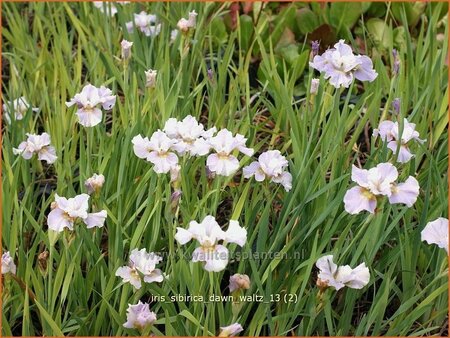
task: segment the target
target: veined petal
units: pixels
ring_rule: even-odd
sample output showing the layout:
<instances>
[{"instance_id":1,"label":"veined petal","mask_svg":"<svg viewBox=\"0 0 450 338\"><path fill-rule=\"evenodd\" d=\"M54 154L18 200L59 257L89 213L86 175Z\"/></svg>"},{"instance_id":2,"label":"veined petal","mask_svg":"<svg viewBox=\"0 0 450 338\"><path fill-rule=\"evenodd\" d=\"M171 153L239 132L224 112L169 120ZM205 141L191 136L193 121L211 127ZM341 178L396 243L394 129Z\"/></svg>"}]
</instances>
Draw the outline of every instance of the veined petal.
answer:
<instances>
[{"instance_id":1,"label":"veined petal","mask_svg":"<svg viewBox=\"0 0 450 338\"><path fill-rule=\"evenodd\" d=\"M351 46L350 46L346 44L344 39L340 39L334 46L334 47L339 54L343 56L353 56L353 52Z\"/></svg>"},{"instance_id":2,"label":"veined petal","mask_svg":"<svg viewBox=\"0 0 450 338\"><path fill-rule=\"evenodd\" d=\"M275 177L272 178L272 181L276 183L280 183L282 185L286 192L289 192L292 188L292 176L289 172L285 171L279 175Z\"/></svg>"},{"instance_id":3,"label":"veined petal","mask_svg":"<svg viewBox=\"0 0 450 338\"><path fill-rule=\"evenodd\" d=\"M336 71L332 71L334 72L327 72L325 77L330 79L329 80L330 84L337 88L343 87L348 88L352 82L353 80L353 74L350 72Z\"/></svg>"},{"instance_id":4,"label":"veined petal","mask_svg":"<svg viewBox=\"0 0 450 338\"><path fill-rule=\"evenodd\" d=\"M337 266L333 261L333 255L325 255L327 256L320 257L316 262L316 267L320 270L319 277L323 280L328 280L331 276L335 274L337 270Z\"/></svg>"},{"instance_id":5,"label":"veined petal","mask_svg":"<svg viewBox=\"0 0 450 338\"><path fill-rule=\"evenodd\" d=\"M54 163L57 159L55 148L52 146L45 146L47 147L43 147L38 153L38 159L40 160L44 160L49 164L50 164Z\"/></svg>"},{"instance_id":6,"label":"veined petal","mask_svg":"<svg viewBox=\"0 0 450 338\"><path fill-rule=\"evenodd\" d=\"M364 188L357 186L347 190L347 191L344 197L345 210L351 214L357 214L364 210L371 212L369 213L374 213L376 206L377 202L375 197L368 191Z\"/></svg>"},{"instance_id":7,"label":"veined petal","mask_svg":"<svg viewBox=\"0 0 450 338\"><path fill-rule=\"evenodd\" d=\"M243 331L243 327L238 323L234 323L230 325L225 327L220 327L221 331L219 335L219 337L232 337L239 333Z\"/></svg>"},{"instance_id":8,"label":"veined petal","mask_svg":"<svg viewBox=\"0 0 450 338\"><path fill-rule=\"evenodd\" d=\"M48 215L47 222L49 229L53 230L54 231L60 232L64 231L64 228L68 228L69 230L73 230L73 222L66 217L65 216L65 212L59 208L54 208Z\"/></svg>"},{"instance_id":9,"label":"veined petal","mask_svg":"<svg viewBox=\"0 0 450 338\"><path fill-rule=\"evenodd\" d=\"M233 174L239 167L239 161L233 155L229 155L225 157L218 156L217 154L210 154L207 159L207 165L209 169L219 175L225 176L229 176Z\"/></svg>"},{"instance_id":10,"label":"veined petal","mask_svg":"<svg viewBox=\"0 0 450 338\"><path fill-rule=\"evenodd\" d=\"M361 81L367 81L371 82L373 81L377 78L378 74L373 68L373 64L371 59L368 57L364 55L357 55L356 58L359 64L356 68L355 67L354 74L355 78Z\"/></svg>"},{"instance_id":11,"label":"veined petal","mask_svg":"<svg viewBox=\"0 0 450 338\"><path fill-rule=\"evenodd\" d=\"M124 283L125 282L129 282L134 288L139 289L141 288L142 284L142 282L138 274L134 270L127 266L123 266L125 267L119 267L115 274L117 276L122 278Z\"/></svg>"},{"instance_id":12,"label":"veined petal","mask_svg":"<svg viewBox=\"0 0 450 338\"><path fill-rule=\"evenodd\" d=\"M144 282L148 283L157 282L162 282L164 278L162 273L160 269L154 269L151 274L147 275L144 276Z\"/></svg>"},{"instance_id":13,"label":"veined petal","mask_svg":"<svg viewBox=\"0 0 450 338\"><path fill-rule=\"evenodd\" d=\"M213 272L217 272L221 271L225 269L228 263L228 249L225 247L221 245L216 245L214 251L208 252L205 256L205 262L204 269L207 271Z\"/></svg>"},{"instance_id":14,"label":"veined petal","mask_svg":"<svg viewBox=\"0 0 450 338\"><path fill-rule=\"evenodd\" d=\"M95 213L89 213L85 219L83 219L84 223L86 224L88 229L95 227L99 227L99 228L103 227L107 216L107 214L106 210L102 210L102 211Z\"/></svg>"},{"instance_id":15,"label":"veined petal","mask_svg":"<svg viewBox=\"0 0 450 338\"><path fill-rule=\"evenodd\" d=\"M99 124L102 120L102 111L98 108L94 108L90 109L80 108L76 113L79 119L79 123L85 127L93 127Z\"/></svg>"},{"instance_id":16,"label":"veined petal","mask_svg":"<svg viewBox=\"0 0 450 338\"><path fill-rule=\"evenodd\" d=\"M167 153L163 155L162 155L156 151L153 151L149 153L148 159L154 166L153 168L155 172L159 174L163 173L167 173L174 167L178 164L178 157L173 153Z\"/></svg>"},{"instance_id":17,"label":"veined petal","mask_svg":"<svg viewBox=\"0 0 450 338\"><path fill-rule=\"evenodd\" d=\"M392 204L404 204L410 207L415 203L419 194L419 189L420 189L418 181L414 177L410 176L404 183L397 184L392 186L392 193L389 197L389 202Z\"/></svg>"},{"instance_id":18,"label":"veined petal","mask_svg":"<svg viewBox=\"0 0 450 338\"><path fill-rule=\"evenodd\" d=\"M206 257L207 253L202 247L199 247L195 249L192 255L192 262L202 262L206 261Z\"/></svg>"}]
</instances>

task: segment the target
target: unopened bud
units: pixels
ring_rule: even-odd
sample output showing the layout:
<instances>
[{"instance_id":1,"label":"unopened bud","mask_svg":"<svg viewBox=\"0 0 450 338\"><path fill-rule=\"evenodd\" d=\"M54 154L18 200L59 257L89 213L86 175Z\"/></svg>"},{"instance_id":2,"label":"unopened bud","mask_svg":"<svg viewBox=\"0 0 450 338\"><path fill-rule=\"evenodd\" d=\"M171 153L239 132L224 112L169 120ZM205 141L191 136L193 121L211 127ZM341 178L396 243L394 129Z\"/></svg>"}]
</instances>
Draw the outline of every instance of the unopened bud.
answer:
<instances>
[{"instance_id":1,"label":"unopened bud","mask_svg":"<svg viewBox=\"0 0 450 338\"><path fill-rule=\"evenodd\" d=\"M310 91L311 95L316 95L318 92L320 80L321 79L313 78L311 81Z\"/></svg>"},{"instance_id":2,"label":"unopened bud","mask_svg":"<svg viewBox=\"0 0 450 338\"><path fill-rule=\"evenodd\" d=\"M47 261L49 256L49 252L46 250L42 252L38 255L38 263L40 270L44 273L48 272L47 271Z\"/></svg>"},{"instance_id":3,"label":"unopened bud","mask_svg":"<svg viewBox=\"0 0 450 338\"><path fill-rule=\"evenodd\" d=\"M395 49L392 50L393 59L394 59L392 71L394 75L398 75L400 70L400 59L398 53L399 52Z\"/></svg>"},{"instance_id":4,"label":"unopened bud","mask_svg":"<svg viewBox=\"0 0 450 338\"><path fill-rule=\"evenodd\" d=\"M128 60L131 56L131 48L133 44L134 43L126 40L122 40L121 45L121 55L123 60Z\"/></svg>"},{"instance_id":5,"label":"unopened bud","mask_svg":"<svg viewBox=\"0 0 450 338\"><path fill-rule=\"evenodd\" d=\"M190 28L195 28L196 24L196 18L198 14L197 14L194 9L193 11L189 13L188 23L189 23Z\"/></svg>"},{"instance_id":6,"label":"unopened bud","mask_svg":"<svg viewBox=\"0 0 450 338\"><path fill-rule=\"evenodd\" d=\"M400 112L400 107L401 101L400 103L400 98L395 98L392 102L392 107L394 111L395 114L399 114Z\"/></svg>"},{"instance_id":7,"label":"unopened bud","mask_svg":"<svg viewBox=\"0 0 450 338\"><path fill-rule=\"evenodd\" d=\"M180 190L175 190L172 194L170 199L171 209L174 214L179 205L182 194L182 191Z\"/></svg>"},{"instance_id":8,"label":"unopened bud","mask_svg":"<svg viewBox=\"0 0 450 338\"><path fill-rule=\"evenodd\" d=\"M145 70L146 82L146 87L149 88L155 88L156 86L156 82L157 70L148 69L150 70L146 71Z\"/></svg>"},{"instance_id":9,"label":"unopened bud","mask_svg":"<svg viewBox=\"0 0 450 338\"><path fill-rule=\"evenodd\" d=\"M319 41L315 40L316 41L312 41L311 45L312 57L316 56L317 54L318 56L320 45Z\"/></svg>"},{"instance_id":10,"label":"unopened bud","mask_svg":"<svg viewBox=\"0 0 450 338\"><path fill-rule=\"evenodd\" d=\"M250 280L248 276L244 274L234 274L234 275L230 277L230 282L229 286L230 292L235 292L233 291L244 289L246 290L250 288Z\"/></svg>"},{"instance_id":11,"label":"unopened bud","mask_svg":"<svg viewBox=\"0 0 450 338\"><path fill-rule=\"evenodd\" d=\"M96 193L99 192L103 185L105 181L105 179L104 175L100 174L101 175L94 174L94 175L86 180L84 184L87 190L88 194Z\"/></svg>"},{"instance_id":12,"label":"unopened bud","mask_svg":"<svg viewBox=\"0 0 450 338\"><path fill-rule=\"evenodd\" d=\"M178 182L180 179L181 178L180 174L181 166L179 165L177 165L170 168L170 182L173 183Z\"/></svg>"},{"instance_id":13,"label":"unopened bud","mask_svg":"<svg viewBox=\"0 0 450 338\"><path fill-rule=\"evenodd\" d=\"M183 18L178 21L177 26L180 31L185 34L188 32L190 27L189 20L187 20L184 18Z\"/></svg>"}]
</instances>

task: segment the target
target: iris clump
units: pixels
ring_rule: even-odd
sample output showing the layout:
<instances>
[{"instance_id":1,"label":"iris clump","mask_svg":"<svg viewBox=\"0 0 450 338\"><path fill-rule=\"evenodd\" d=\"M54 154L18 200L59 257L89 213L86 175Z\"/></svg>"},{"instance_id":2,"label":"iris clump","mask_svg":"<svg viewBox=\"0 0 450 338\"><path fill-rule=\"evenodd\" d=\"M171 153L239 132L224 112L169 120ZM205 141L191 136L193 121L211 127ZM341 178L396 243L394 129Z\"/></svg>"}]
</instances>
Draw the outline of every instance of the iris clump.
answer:
<instances>
[{"instance_id":1,"label":"iris clump","mask_svg":"<svg viewBox=\"0 0 450 338\"><path fill-rule=\"evenodd\" d=\"M150 139L138 135L133 138L132 142L135 155L150 162L155 166L153 168L156 173L168 173L169 171L177 169L179 159L177 155L202 156L208 155L206 161L206 165L209 171L215 174L223 176L229 176L235 173L239 168L240 164L233 152L240 152L248 156L252 155L254 151L253 149L246 147L246 138L240 134L233 135L229 130L223 129L216 133L216 127L205 130L203 125L190 115L189 115L181 121L171 118L166 121L164 129L154 132Z\"/></svg>"}]
</instances>

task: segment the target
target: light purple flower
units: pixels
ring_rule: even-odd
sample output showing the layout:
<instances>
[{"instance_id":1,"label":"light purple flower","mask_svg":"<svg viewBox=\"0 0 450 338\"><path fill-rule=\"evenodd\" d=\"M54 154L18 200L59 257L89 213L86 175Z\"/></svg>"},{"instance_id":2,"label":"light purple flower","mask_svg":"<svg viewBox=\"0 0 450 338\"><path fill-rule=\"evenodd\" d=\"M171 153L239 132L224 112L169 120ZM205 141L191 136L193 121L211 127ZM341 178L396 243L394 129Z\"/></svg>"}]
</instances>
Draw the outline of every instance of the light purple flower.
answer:
<instances>
[{"instance_id":1,"label":"light purple flower","mask_svg":"<svg viewBox=\"0 0 450 338\"><path fill-rule=\"evenodd\" d=\"M73 226L79 219L86 224L88 228L99 227L103 227L105 221L108 213L104 210L94 213L88 213L89 204L88 203L90 196L86 194L77 195L73 198L69 198L61 197L55 194L55 202L52 203L52 209L47 218L47 222L49 229L58 232L63 232L65 227L69 230L73 230Z\"/></svg>"},{"instance_id":2,"label":"light purple flower","mask_svg":"<svg viewBox=\"0 0 450 338\"><path fill-rule=\"evenodd\" d=\"M178 21L177 26L180 31L185 34L191 30L195 28L196 24L196 18L198 14L194 11L190 12L189 15L188 19L182 18Z\"/></svg>"},{"instance_id":3,"label":"light purple flower","mask_svg":"<svg viewBox=\"0 0 450 338\"><path fill-rule=\"evenodd\" d=\"M261 182L267 179L275 183L280 183L287 192L292 188L292 176L289 172L285 171L288 166L288 162L285 157L281 155L280 151L276 150L271 150L263 153L258 157L258 161L252 162L250 165L243 168L243 173L245 178L250 178L254 176L256 181Z\"/></svg>"},{"instance_id":4,"label":"light purple flower","mask_svg":"<svg viewBox=\"0 0 450 338\"><path fill-rule=\"evenodd\" d=\"M139 330L142 330L151 325L155 322L157 318L155 313L150 311L149 304L140 302L134 305L129 304L127 311L127 321L122 325L126 328L135 328Z\"/></svg>"},{"instance_id":5,"label":"light purple flower","mask_svg":"<svg viewBox=\"0 0 450 338\"><path fill-rule=\"evenodd\" d=\"M193 251L192 262L205 262L204 269L207 271L218 272L224 270L228 263L228 249L223 245L217 243L223 241L230 243L235 243L240 246L243 247L247 239L247 231L239 225L238 221L230 220L227 231L223 231L213 216L207 215L201 223L194 221L190 221L188 229L178 227L175 238L181 246L194 239L201 245Z\"/></svg>"},{"instance_id":6,"label":"light purple flower","mask_svg":"<svg viewBox=\"0 0 450 338\"><path fill-rule=\"evenodd\" d=\"M375 137L380 136L383 142L387 142L387 147L395 153L399 150L397 161L401 163L405 163L409 161L414 155L410 152L408 143L415 141L421 143L421 144L426 141L419 138L419 133L415 129L415 123L409 123L405 117L403 124L403 130L400 134L400 127L398 122L386 121L381 122L378 128L373 130L373 136Z\"/></svg>"},{"instance_id":7,"label":"light purple flower","mask_svg":"<svg viewBox=\"0 0 450 338\"><path fill-rule=\"evenodd\" d=\"M115 275L122 278L124 282L129 282L136 289L140 289L142 285L142 280L146 283L158 282L162 282L164 277L160 269L156 269L157 264L162 261L162 257L159 256L152 252L147 253L146 249L133 249L130 254L128 266L119 267L116 272Z\"/></svg>"},{"instance_id":8,"label":"light purple flower","mask_svg":"<svg viewBox=\"0 0 450 338\"><path fill-rule=\"evenodd\" d=\"M313 95L317 95L319 87L320 81L321 80L317 78L313 78L311 81L310 90L310 94Z\"/></svg>"},{"instance_id":9,"label":"light purple flower","mask_svg":"<svg viewBox=\"0 0 450 338\"><path fill-rule=\"evenodd\" d=\"M208 69L207 71L207 75L209 80L212 81L214 80L214 70L212 69Z\"/></svg>"},{"instance_id":10,"label":"light purple flower","mask_svg":"<svg viewBox=\"0 0 450 338\"><path fill-rule=\"evenodd\" d=\"M216 136L209 138L210 147L216 152L209 155L207 159L207 166L210 171L216 173L217 175L228 176L234 174L239 167L239 161L232 153L236 150L248 156L253 154L253 149L246 147L246 138L240 134L233 136L231 132L226 129L223 129L218 132Z\"/></svg>"},{"instance_id":11,"label":"light purple flower","mask_svg":"<svg viewBox=\"0 0 450 338\"><path fill-rule=\"evenodd\" d=\"M393 60L394 60L392 69L393 75L395 75L399 74L400 68L400 59L398 55L398 51L395 49L392 50Z\"/></svg>"},{"instance_id":12,"label":"light purple flower","mask_svg":"<svg viewBox=\"0 0 450 338\"><path fill-rule=\"evenodd\" d=\"M178 158L176 154L172 152L175 141L169 138L165 133L158 129L151 137L150 140L146 137L144 138L140 135L135 136L132 141L135 155L140 158L145 159L154 165L153 170L157 173L167 173L178 165Z\"/></svg>"},{"instance_id":13,"label":"light purple flower","mask_svg":"<svg viewBox=\"0 0 450 338\"><path fill-rule=\"evenodd\" d=\"M157 70L150 69L144 72L146 77L146 88L155 88L156 86L157 74Z\"/></svg>"},{"instance_id":14,"label":"light purple flower","mask_svg":"<svg viewBox=\"0 0 450 338\"><path fill-rule=\"evenodd\" d=\"M374 213L377 203L377 197L382 196L387 196L391 204L404 204L410 207L414 204L417 199L419 192L419 185L416 179L411 176L404 182L399 184L395 182L398 177L398 171L391 163L382 163L368 170L360 169L353 165L351 179L358 185L348 190L344 197L345 210L351 214L357 214L364 210Z\"/></svg>"},{"instance_id":15,"label":"light purple flower","mask_svg":"<svg viewBox=\"0 0 450 338\"><path fill-rule=\"evenodd\" d=\"M116 96L112 94L111 90L103 86L98 88L90 84L88 84L68 102L66 102L66 106L69 107L76 105L78 109L76 113L79 119L80 124L86 127L92 127L98 125L102 119L102 112L97 106L101 106L104 110L108 110L112 109L116 101Z\"/></svg>"},{"instance_id":16,"label":"light purple flower","mask_svg":"<svg viewBox=\"0 0 450 338\"><path fill-rule=\"evenodd\" d=\"M370 273L364 262L353 269L349 265L341 266L337 266L333 261L333 255L328 255L317 259L316 266L320 270L318 277L320 280L336 290L339 290L346 286L355 289L360 289L367 285L370 279Z\"/></svg>"},{"instance_id":17,"label":"light purple flower","mask_svg":"<svg viewBox=\"0 0 450 338\"><path fill-rule=\"evenodd\" d=\"M85 181L84 184L87 190L88 194L91 194L99 191L102 187L105 181L105 176L101 174L99 175L95 173L93 175Z\"/></svg>"},{"instance_id":18,"label":"light purple flower","mask_svg":"<svg viewBox=\"0 0 450 338\"><path fill-rule=\"evenodd\" d=\"M205 131L204 125L200 123L192 116L188 114L181 122L174 118L171 118L166 121L163 131L168 135L168 137L175 141L173 148L178 154L182 156L186 154L192 156L204 156L210 152L211 146L208 141L216 131L215 127Z\"/></svg>"},{"instance_id":19,"label":"light purple flower","mask_svg":"<svg viewBox=\"0 0 450 338\"><path fill-rule=\"evenodd\" d=\"M400 112L401 105L401 101L400 98L395 98L392 102L392 107L394 111L395 112L393 113L398 115Z\"/></svg>"},{"instance_id":20,"label":"light purple flower","mask_svg":"<svg viewBox=\"0 0 450 338\"><path fill-rule=\"evenodd\" d=\"M117 8L114 3L115 2L103 1L93 1L93 5L100 10L101 13L108 15L112 17L117 13Z\"/></svg>"},{"instance_id":21,"label":"light purple flower","mask_svg":"<svg viewBox=\"0 0 450 338\"><path fill-rule=\"evenodd\" d=\"M310 62L310 66L324 74L325 72L325 79L329 79L330 84L337 88L344 87L349 87L353 80L355 78L361 81L367 81L372 82L378 76L377 72L373 69L373 64L371 59L366 56L360 55L354 55L350 46L344 43L344 40L339 40L339 42L335 44L333 48L326 51L321 55L315 55L312 62Z\"/></svg>"},{"instance_id":22,"label":"light purple flower","mask_svg":"<svg viewBox=\"0 0 450 338\"><path fill-rule=\"evenodd\" d=\"M20 143L18 148L13 148L13 153L17 155L21 155L25 159L31 159L33 154L37 154L40 161L45 161L49 164L53 163L57 160L56 151L54 147L50 145L51 142L50 135L44 132L40 135L27 133L27 140Z\"/></svg>"}]
</instances>

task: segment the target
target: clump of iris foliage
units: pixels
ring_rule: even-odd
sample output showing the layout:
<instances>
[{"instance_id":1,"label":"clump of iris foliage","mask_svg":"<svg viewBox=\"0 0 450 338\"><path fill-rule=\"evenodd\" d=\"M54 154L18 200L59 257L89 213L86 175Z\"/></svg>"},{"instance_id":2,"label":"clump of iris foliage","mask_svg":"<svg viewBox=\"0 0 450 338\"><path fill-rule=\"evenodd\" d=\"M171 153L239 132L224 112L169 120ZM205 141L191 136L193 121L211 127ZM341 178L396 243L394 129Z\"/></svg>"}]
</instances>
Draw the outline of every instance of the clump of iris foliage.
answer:
<instances>
[{"instance_id":1,"label":"clump of iris foliage","mask_svg":"<svg viewBox=\"0 0 450 338\"><path fill-rule=\"evenodd\" d=\"M447 260L445 250L421 241L421 232L428 222L447 215L448 124L448 32L446 3L341 3L325 4L285 3L142 3L114 4L117 11L84 3L2 3L2 103L23 97L31 104L21 120L2 118L2 252L9 251L18 271L3 275L2 335L137 335L139 331L125 326L128 304L148 303L156 320L146 333L161 335L218 335L221 328L239 322L245 335L444 335L448 303ZM227 129L247 137L246 145L255 151L253 157L239 155L240 169L235 175L214 177L205 168L205 157L180 158L180 179L175 196L169 174L156 174L149 163L135 156L131 139L140 134L149 137L170 118L182 119L191 114L207 128ZM344 194L355 185L351 180L352 165L367 169L388 161L398 168L401 183L413 175L421 188L416 202L410 207L380 199L374 213L349 214L344 207ZM177 227L187 229L190 221L200 222L211 214L225 231L230 220L236 220L248 232L245 246L227 245L232 254L225 270L210 273L187 257L198 244L179 245L174 238ZM320 54L343 38L356 53L369 56L378 75L373 82L353 81L348 88L335 88L321 75L317 93L311 94L310 81L320 74L310 66L312 41L320 41ZM104 186L92 197L94 209L108 212L103 228L80 226L58 233L48 230L47 221L56 194L69 198L86 192L84 182L95 173L104 175ZM117 98L113 109L103 112L101 123L88 129L77 122L76 109L65 104L87 84L108 87ZM354 267L364 261L370 272L369 283L360 289L344 288L338 291L317 283L317 259L332 254L336 264ZM414 123L424 142L411 145L413 156L406 164L395 161L397 155L371 133L384 120L403 121L403 117ZM241 171L266 150L278 150L287 158L293 186L288 192L276 183L244 178ZM163 282L145 283L137 290L114 274L127 264L131 250L144 248L163 257L158 264ZM40 162L36 156L27 161L13 152L29 133L49 133L57 158L53 163ZM241 295L262 295L265 301L218 301L168 300L171 296L229 295L229 277L236 273L248 275L251 284ZM147 36L136 28L130 34L126 24L140 11L155 14L161 27L158 35ZM170 40L179 20L194 10L198 13L195 28ZM130 60L122 62L121 40L133 41ZM156 85L147 88L146 70L157 70Z\"/></svg>"}]
</instances>

